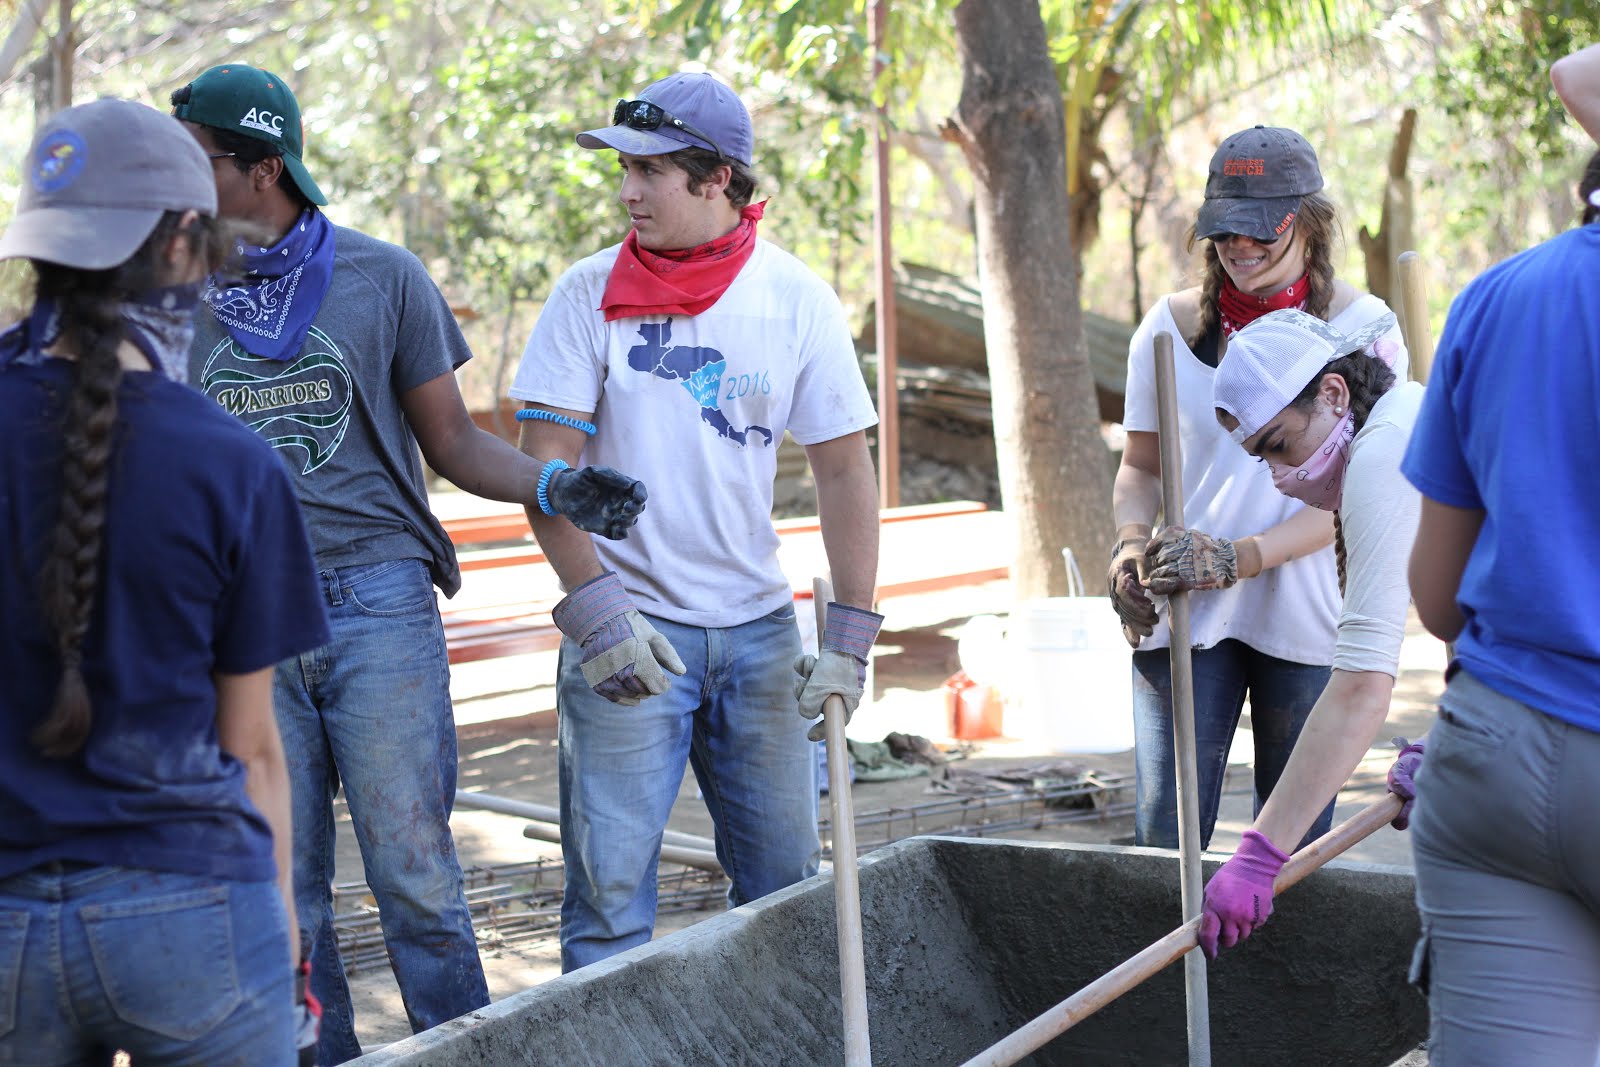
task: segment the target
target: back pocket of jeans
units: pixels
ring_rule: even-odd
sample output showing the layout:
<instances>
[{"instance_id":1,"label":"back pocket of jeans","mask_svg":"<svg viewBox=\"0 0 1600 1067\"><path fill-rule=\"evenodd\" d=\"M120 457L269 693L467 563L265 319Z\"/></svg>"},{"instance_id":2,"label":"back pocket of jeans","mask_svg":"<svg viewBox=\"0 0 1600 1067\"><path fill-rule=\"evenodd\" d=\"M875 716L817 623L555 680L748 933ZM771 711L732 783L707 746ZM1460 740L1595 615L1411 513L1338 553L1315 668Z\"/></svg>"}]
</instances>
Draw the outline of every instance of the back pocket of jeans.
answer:
<instances>
[{"instance_id":1,"label":"back pocket of jeans","mask_svg":"<svg viewBox=\"0 0 1600 1067\"><path fill-rule=\"evenodd\" d=\"M21 911L0 911L0 1038L8 1035L17 1025L17 1006L20 995L22 962L29 920L28 913Z\"/></svg>"},{"instance_id":2,"label":"back pocket of jeans","mask_svg":"<svg viewBox=\"0 0 1600 1067\"><path fill-rule=\"evenodd\" d=\"M227 888L219 886L158 897L82 907L80 913L97 970L112 1010L126 1023L177 1040L194 1040L211 1030L235 1011L242 999L237 975Z\"/></svg>"}]
</instances>

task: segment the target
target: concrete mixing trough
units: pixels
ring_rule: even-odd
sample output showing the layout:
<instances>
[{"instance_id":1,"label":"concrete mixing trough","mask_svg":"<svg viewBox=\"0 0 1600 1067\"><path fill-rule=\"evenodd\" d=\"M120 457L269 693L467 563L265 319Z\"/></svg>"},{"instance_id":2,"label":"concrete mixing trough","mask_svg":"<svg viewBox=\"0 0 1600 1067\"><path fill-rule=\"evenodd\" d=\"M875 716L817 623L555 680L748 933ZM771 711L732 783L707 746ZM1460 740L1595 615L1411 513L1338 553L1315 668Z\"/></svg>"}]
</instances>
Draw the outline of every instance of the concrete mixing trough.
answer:
<instances>
[{"instance_id":1,"label":"concrete mixing trough","mask_svg":"<svg viewBox=\"0 0 1600 1067\"><path fill-rule=\"evenodd\" d=\"M875 1067L941 1067L960 1063L1179 925L1178 862L1174 852L1107 846L917 838L888 846L862 858L861 881L872 1051ZM829 1065L843 1063L832 882L819 877L522 993L356 1061L368 1067L502 1065ZM1426 1002L1405 983L1418 926L1411 874L1405 869L1335 862L1284 895L1268 928L1210 968L1213 1060L1223 1066L1386 1067L1417 1046L1426 1033ZM1187 1062L1182 967L1175 965L1022 1062L1036 1064L1172 1065Z\"/></svg>"}]
</instances>

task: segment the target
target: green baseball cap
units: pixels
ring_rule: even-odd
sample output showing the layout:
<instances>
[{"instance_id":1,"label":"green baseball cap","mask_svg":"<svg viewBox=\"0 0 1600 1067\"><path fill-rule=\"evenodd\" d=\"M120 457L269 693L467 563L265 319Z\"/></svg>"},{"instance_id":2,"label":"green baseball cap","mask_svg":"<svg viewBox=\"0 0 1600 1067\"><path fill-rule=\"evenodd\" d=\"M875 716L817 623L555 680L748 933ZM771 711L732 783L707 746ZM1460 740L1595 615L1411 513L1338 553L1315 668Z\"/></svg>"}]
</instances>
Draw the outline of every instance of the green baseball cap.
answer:
<instances>
[{"instance_id":1,"label":"green baseball cap","mask_svg":"<svg viewBox=\"0 0 1600 1067\"><path fill-rule=\"evenodd\" d=\"M175 104L173 116L196 124L229 131L268 143L278 151L298 189L313 204L324 205L328 202L303 165L304 135L300 107L285 81L273 73L243 64L233 63L211 67L187 85L187 99Z\"/></svg>"}]
</instances>

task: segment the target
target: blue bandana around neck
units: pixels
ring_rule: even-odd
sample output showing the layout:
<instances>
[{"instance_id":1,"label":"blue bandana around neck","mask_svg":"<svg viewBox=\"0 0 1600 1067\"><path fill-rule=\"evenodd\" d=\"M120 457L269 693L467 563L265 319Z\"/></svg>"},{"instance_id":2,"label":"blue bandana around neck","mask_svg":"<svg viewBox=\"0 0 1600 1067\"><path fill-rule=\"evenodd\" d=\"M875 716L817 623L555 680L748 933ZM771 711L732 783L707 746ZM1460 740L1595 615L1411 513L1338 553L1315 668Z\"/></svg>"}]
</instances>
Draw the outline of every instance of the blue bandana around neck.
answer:
<instances>
[{"instance_id":1,"label":"blue bandana around neck","mask_svg":"<svg viewBox=\"0 0 1600 1067\"><path fill-rule=\"evenodd\" d=\"M44 358L44 350L54 343L60 335L60 321L53 301L41 297L35 303L28 316L0 334L0 369L14 362L25 364L36 364Z\"/></svg>"},{"instance_id":2,"label":"blue bandana around neck","mask_svg":"<svg viewBox=\"0 0 1600 1067\"><path fill-rule=\"evenodd\" d=\"M281 241L269 248L241 244L239 249L246 272L243 283L223 289L214 278L204 297L218 320L242 349L254 356L287 362L298 354L331 284L334 260L334 229L322 213L308 208Z\"/></svg>"},{"instance_id":3,"label":"blue bandana around neck","mask_svg":"<svg viewBox=\"0 0 1600 1067\"><path fill-rule=\"evenodd\" d=\"M194 283L144 291L117 306L128 340L143 353L153 369L180 383L187 382L187 364L194 331L194 312L200 301L201 284ZM36 364L45 358L45 351L61 336L60 317L55 301L47 297L39 297L28 317L0 335L0 368L10 363Z\"/></svg>"}]
</instances>

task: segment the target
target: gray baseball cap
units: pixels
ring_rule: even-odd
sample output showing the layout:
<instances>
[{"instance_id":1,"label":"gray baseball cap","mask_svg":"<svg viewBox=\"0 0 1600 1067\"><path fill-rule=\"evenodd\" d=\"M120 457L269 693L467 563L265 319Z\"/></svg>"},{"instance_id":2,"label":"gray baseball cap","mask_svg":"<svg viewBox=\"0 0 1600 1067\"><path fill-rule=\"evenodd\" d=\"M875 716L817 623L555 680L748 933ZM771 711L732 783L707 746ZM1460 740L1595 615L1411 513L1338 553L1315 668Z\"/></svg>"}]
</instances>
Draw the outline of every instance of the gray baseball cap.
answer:
<instances>
[{"instance_id":1,"label":"gray baseball cap","mask_svg":"<svg viewBox=\"0 0 1600 1067\"><path fill-rule=\"evenodd\" d=\"M176 119L143 104L112 97L60 111L42 126L28 156L16 215L0 239L0 258L28 258L86 270L102 270L123 263L144 243L166 211L194 210L213 217L217 210L216 188L210 161L197 142Z\"/></svg>"},{"instance_id":2,"label":"gray baseball cap","mask_svg":"<svg viewBox=\"0 0 1600 1067\"><path fill-rule=\"evenodd\" d=\"M1235 233L1270 243L1285 234L1297 215L1303 197L1322 189L1324 184L1315 152L1305 138L1291 129L1258 126L1230 135L1217 149L1210 163L1204 201L1198 215L1195 233L1200 240Z\"/></svg>"},{"instance_id":3,"label":"gray baseball cap","mask_svg":"<svg viewBox=\"0 0 1600 1067\"><path fill-rule=\"evenodd\" d=\"M708 73L677 73L652 83L633 100L619 100L612 117L613 125L577 134L577 144L588 149L611 149L638 156L664 155L690 147L708 148L750 166L753 155L753 130L749 112L732 89Z\"/></svg>"}]
</instances>

